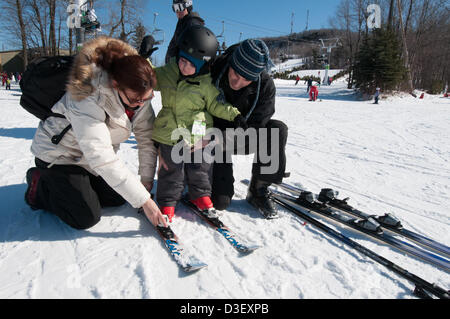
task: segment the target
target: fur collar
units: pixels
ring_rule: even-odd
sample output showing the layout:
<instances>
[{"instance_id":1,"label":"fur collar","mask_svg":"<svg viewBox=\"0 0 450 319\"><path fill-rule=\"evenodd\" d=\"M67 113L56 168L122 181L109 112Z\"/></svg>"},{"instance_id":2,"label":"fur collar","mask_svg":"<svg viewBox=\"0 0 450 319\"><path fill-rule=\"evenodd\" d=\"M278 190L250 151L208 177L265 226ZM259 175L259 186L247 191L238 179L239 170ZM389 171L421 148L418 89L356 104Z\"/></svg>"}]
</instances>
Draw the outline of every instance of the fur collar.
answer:
<instances>
[{"instance_id":1,"label":"fur collar","mask_svg":"<svg viewBox=\"0 0 450 319\"><path fill-rule=\"evenodd\" d=\"M67 87L67 91L70 92L72 98L77 101L80 101L89 96L94 92L96 88L92 83L93 78L95 75L97 67L96 64L99 59L99 55L96 51L97 48L107 46L109 43L114 42L120 44L121 48L125 53L125 55L137 55L138 53L136 49L123 41L109 37L102 36L86 42L80 52L76 55L74 63L71 70Z\"/></svg>"}]
</instances>

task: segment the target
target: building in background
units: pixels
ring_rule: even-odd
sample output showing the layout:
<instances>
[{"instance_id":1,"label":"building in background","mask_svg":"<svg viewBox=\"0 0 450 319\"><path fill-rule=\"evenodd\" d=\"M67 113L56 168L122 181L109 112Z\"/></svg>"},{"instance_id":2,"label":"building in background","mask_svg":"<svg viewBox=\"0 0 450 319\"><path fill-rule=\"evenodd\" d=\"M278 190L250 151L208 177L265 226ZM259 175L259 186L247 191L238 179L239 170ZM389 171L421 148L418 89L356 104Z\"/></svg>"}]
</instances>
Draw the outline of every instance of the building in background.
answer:
<instances>
[{"instance_id":1,"label":"building in background","mask_svg":"<svg viewBox=\"0 0 450 319\"><path fill-rule=\"evenodd\" d=\"M7 51L0 51L0 70L1 72L5 71L9 73L14 73L18 72L20 73L24 71L23 59L22 50L11 50ZM28 61L32 61L34 58L42 56L42 49L36 48L38 49L28 49ZM69 50L60 49L59 52L60 55L69 55Z\"/></svg>"}]
</instances>

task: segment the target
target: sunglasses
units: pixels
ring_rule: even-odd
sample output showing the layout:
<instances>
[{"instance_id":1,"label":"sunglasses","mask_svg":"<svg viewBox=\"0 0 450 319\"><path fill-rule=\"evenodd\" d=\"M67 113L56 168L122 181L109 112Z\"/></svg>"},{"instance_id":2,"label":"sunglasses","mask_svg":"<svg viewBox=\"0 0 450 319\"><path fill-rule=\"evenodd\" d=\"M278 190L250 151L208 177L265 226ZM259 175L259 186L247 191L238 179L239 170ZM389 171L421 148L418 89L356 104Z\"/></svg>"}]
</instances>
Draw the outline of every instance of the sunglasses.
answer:
<instances>
[{"instance_id":1,"label":"sunglasses","mask_svg":"<svg viewBox=\"0 0 450 319\"><path fill-rule=\"evenodd\" d=\"M179 12L183 11L188 7L192 5L192 1L187 1L183 3L176 3L172 5L172 8L174 12Z\"/></svg>"},{"instance_id":2,"label":"sunglasses","mask_svg":"<svg viewBox=\"0 0 450 319\"><path fill-rule=\"evenodd\" d=\"M130 105L131 104L141 104L152 99L154 97L154 93L152 90L152 93L149 98L143 99L133 99L129 98L125 91L123 90L121 90L123 94L124 94L127 99Z\"/></svg>"}]
</instances>

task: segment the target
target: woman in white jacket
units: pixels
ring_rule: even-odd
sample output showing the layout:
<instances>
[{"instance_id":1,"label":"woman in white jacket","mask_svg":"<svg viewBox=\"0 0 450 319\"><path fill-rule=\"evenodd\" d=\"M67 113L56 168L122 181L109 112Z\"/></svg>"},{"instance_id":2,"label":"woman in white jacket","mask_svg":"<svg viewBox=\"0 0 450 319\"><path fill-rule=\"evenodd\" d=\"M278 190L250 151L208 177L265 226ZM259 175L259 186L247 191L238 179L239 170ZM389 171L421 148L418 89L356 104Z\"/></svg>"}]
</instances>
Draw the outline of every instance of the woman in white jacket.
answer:
<instances>
[{"instance_id":1,"label":"woman in white jacket","mask_svg":"<svg viewBox=\"0 0 450 319\"><path fill-rule=\"evenodd\" d=\"M40 123L32 143L31 150L35 156L36 167L29 169L27 173L28 188L25 194L25 200L34 209L44 209L56 215L69 225L77 229L85 229L94 225L100 220L102 207L123 205L126 201L136 208L142 207L148 219L155 225L160 224L167 225L159 209L150 197L156 165L157 153L152 141L154 114L150 101L153 96L153 87L157 84L154 72L146 60L138 55L136 50L124 42L108 37L100 37L85 44L76 57L69 78L66 94L52 108L52 112L62 114L66 118L50 117ZM137 142L139 162L139 178L117 155L120 143L126 142L133 131ZM60 134L70 123L71 127L57 145L51 142L51 137Z\"/></svg>"}]
</instances>

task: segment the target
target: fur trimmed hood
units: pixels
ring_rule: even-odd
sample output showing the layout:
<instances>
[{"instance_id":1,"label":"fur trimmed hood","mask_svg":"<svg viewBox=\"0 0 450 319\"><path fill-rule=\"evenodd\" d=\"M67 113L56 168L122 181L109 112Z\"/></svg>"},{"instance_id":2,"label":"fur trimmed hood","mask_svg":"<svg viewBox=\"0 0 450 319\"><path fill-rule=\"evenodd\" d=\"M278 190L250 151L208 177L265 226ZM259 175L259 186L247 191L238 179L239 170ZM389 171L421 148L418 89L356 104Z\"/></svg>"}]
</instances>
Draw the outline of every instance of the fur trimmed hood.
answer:
<instances>
[{"instance_id":1,"label":"fur trimmed hood","mask_svg":"<svg viewBox=\"0 0 450 319\"><path fill-rule=\"evenodd\" d=\"M97 63L99 60L99 55L96 51L97 48L105 47L110 43L114 43L119 45L123 51L125 55L138 55L137 50L128 44L121 40L105 36L101 36L85 43L81 51L76 55L74 63L70 72L69 80L66 87L72 98L77 101L80 101L89 96L95 91L96 87L93 86L92 81L96 73L95 70L98 69Z\"/></svg>"}]
</instances>

